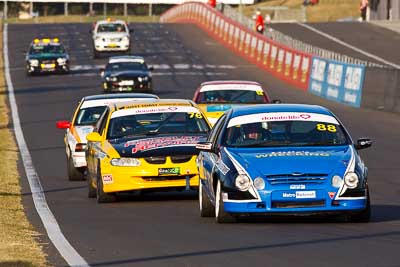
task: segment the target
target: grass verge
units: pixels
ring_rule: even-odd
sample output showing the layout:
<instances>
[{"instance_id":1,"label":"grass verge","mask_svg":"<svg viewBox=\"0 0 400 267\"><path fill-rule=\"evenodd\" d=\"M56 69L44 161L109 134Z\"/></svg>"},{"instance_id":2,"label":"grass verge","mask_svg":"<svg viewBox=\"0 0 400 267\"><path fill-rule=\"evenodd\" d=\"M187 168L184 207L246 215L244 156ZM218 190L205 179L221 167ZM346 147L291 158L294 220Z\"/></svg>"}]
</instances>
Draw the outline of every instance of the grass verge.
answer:
<instances>
[{"instance_id":1,"label":"grass verge","mask_svg":"<svg viewBox=\"0 0 400 267\"><path fill-rule=\"evenodd\" d=\"M26 19L22 20L17 18L10 18L5 22L10 23L28 24L43 23L89 23L104 19L104 16L94 16L76 15L72 15L66 16L60 15L58 16L53 16L39 17L31 19ZM130 16L126 17L122 16L110 16L111 18L118 19L122 19L128 22L135 22L139 23L144 22L148 23L155 22L159 22L159 16Z\"/></svg>"},{"instance_id":2,"label":"grass verge","mask_svg":"<svg viewBox=\"0 0 400 267\"><path fill-rule=\"evenodd\" d=\"M8 115L7 97L7 93L4 75L3 46L3 25L0 23L0 141L0 210L1 214L0 219L0 266L6 266L10 267L15 266L47 266L45 255L38 242L39 233L35 231L33 227L28 221L25 215L22 203L20 177L17 168L18 152L17 147L10 129L10 119Z\"/></svg>"}]
</instances>

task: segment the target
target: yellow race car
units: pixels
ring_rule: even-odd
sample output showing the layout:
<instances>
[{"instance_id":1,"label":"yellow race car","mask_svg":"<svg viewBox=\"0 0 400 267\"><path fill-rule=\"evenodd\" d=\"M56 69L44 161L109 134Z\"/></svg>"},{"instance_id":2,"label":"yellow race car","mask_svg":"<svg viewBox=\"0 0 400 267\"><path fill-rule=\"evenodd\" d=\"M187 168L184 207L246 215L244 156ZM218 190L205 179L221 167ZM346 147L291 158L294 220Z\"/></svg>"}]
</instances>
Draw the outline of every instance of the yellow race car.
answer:
<instances>
[{"instance_id":1,"label":"yellow race car","mask_svg":"<svg viewBox=\"0 0 400 267\"><path fill-rule=\"evenodd\" d=\"M202 83L195 93L193 99L194 102L198 104L200 108L206 115L209 122L214 125L219 118L226 111L235 106L257 104L280 103L280 100L271 100L267 92L259 83L251 81L231 80L223 80L219 81L211 81Z\"/></svg>"},{"instance_id":2,"label":"yellow race car","mask_svg":"<svg viewBox=\"0 0 400 267\"><path fill-rule=\"evenodd\" d=\"M210 125L194 102L187 100L154 99L141 102L122 103L110 105L104 116L98 123L95 131L87 135L88 147L86 154L88 169L88 197L97 197L97 203L110 202L115 201L117 192L143 190L177 189L179 190L197 188L199 184L198 172L196 164L197 152L195 145L199 142L205 140L210 129Z\"/></svg>"}]
</instances>

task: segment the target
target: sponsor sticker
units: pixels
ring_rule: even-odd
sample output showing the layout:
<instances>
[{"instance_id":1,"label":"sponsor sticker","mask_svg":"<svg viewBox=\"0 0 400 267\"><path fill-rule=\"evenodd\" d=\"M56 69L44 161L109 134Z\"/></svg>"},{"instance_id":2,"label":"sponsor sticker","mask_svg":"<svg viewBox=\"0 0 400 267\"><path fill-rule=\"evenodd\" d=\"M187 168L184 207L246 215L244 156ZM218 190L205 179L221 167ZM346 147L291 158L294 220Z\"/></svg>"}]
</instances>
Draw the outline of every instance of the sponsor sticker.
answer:
<instances>
[{"instance_id":1,"label":"sponsor sticker","mask_svg":"<svg viewBox=\"0 0 400 267\"><path fill-rule=\"evenodd\" d=\"M328 192L328 194L331 200L332 199L333 199L336 193L337 192Z\"/></svg>"},{"instance_id":2,"label":"sponsor sticker","mask_svg":"<svg viewBox=\"0 0 400 267\"><path fill-rule=\"evenodd\" d=\"M112 174L106 174L102 176L103 184L110 184L114 183Z\"/></svg>"},{"instance_id":3,"label":"sponsor sticker","mask_svg":"<svg viewBox=\"0 0 400 267\"><path fill-rule=\"evenodd\" d=\"M306 187L306 186L302 184L297 184L299 185L295 184L297 185L290 185L290 189L297 190L301 189L305 189Z\"/></svg>"},{"instance_id":4,"label":"sponsor sticker","mask_svg":"<svg viewBox=\"0 0 400 267\"><path fill-rule=\"evenodd\" d=\"M179 175L180 173L180 167L176 167L172 168L158 168L158 175Z\"/></svg>"},{"instance_id":5,"label":"sponsor sticker","mask_svg":"<svg viewBox=\"0 0 400 267\"><path fill-rule=\"evenodd\" d=\"M220 170L223 175L226 175L229 171L231 169L227 166L225 164L220 158L216 163L216 167Z\"/></svg>"},{"instance_id":6,"label":"sponsor sticker","mask_svg":"<svg viewBox=\"0 0 400 267\"><path fill-rule=\"evenodd\" d=\"M125 143L124 146L126 148L133 146L132 153L136 153L140 151L143 151L155 149L171 146L188 146L186 145L195 146L199 142L202 137L200 136L174 136L172 137L168 137L152 138L136 140L132 140Z\"/></svg>"},{"instance_id":7,"label":"sponsor sticker","mask_svg":"<svg viewBox=\"0 0 400 267\"><path fill-rule=\"evenodd\" d=\"M326 152L320 151L311 152L309 151L275 151L277 152L264 153L260 154L256 154L255 158L261 158L280 157L292 157L297 156L316 157L329 157L330 155L331 154Z\"/></svg>"},{"instance_id":8,"label":"sponsor sticker","mask_svg":"<svg viewBox=\"0 0 400 267\"><path fill-rule=\"evenodd\" d=\"M283 192L282 195L283 198L296 198L296 194L295 193L291 193Z\"/></svg>"},{"instance_id":9,"label":"sponsor sticker","mask_svg":"<svg viewBox=\"0 0 400 267\"><path fill-rule=\"evenodd\" d=\"M316 198L316 191L296 191L296 194L295 195L297 199L314 198Z\"/></svg>"}]
</instances>

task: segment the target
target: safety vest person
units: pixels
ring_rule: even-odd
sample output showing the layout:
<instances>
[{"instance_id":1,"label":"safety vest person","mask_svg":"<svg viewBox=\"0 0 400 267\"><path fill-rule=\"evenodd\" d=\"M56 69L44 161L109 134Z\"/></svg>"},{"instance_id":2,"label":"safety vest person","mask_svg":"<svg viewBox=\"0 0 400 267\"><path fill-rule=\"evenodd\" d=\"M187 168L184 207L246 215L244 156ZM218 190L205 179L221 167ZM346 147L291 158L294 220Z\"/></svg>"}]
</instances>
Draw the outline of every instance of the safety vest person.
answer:
<instances>
[{"instance_id":1,"label":"safety vest person","mask_svg":"<svg viewBox=\"0 0 400 267\"><path fill-rule=\"evenodd\" d=\"M208 5L209 5L213 8L217 7L216 6L216 0L208 0Z\"/></svg>"},{"instance_id":2,"label":"safety vest person","mask_svg":"<svg viewBox=\"0 0 400 267\"><path fill-rule=\"evenodd\" d=\"M265 28L263 16L262 16L260 11L256 11L255 25L256 31L262 34L264 32L264 28Z\"/></svg>"}]
</instances>

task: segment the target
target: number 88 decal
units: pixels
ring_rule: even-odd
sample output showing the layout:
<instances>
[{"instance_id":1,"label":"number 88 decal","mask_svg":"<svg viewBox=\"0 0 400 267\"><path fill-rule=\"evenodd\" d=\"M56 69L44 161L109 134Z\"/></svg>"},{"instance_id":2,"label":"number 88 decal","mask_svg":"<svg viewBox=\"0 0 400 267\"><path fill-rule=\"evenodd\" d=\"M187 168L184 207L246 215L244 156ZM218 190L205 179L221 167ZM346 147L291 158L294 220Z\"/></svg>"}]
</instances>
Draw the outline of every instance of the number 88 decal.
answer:
<instances>
[{"instance_id":1,"label":"number 88 decal","mask_svg":"<svg viewBox=\"0 0 400 267\"><path fill-rule=\"evenodd\" d=\"M322 124L320 123L316 125L317 130L319 131L323 131L336 132L337 130L336 126L331 124Z\"/></svg>"}]
</instances>

